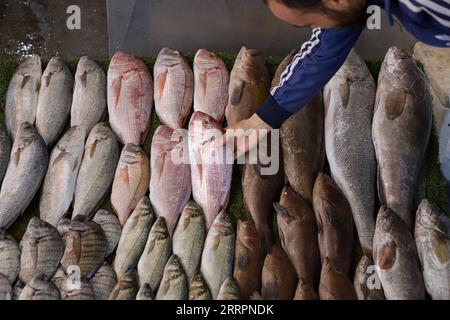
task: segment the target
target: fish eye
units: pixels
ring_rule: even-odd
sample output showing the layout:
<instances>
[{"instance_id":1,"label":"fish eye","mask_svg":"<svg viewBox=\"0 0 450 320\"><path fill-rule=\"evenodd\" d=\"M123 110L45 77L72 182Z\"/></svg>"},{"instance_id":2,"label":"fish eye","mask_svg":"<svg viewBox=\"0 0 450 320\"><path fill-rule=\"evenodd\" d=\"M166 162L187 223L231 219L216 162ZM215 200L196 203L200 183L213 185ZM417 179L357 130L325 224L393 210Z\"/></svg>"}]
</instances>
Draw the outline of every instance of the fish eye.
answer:
<instances>
[{"instance_id":1,"label":"fish eye","mask_svg":"<svg viewBox=\"0 0 450 320\"><path fill-rule=\"evenodd\" d=\"M209 124L210 124L208 119L207 119L203 120L202 126L203 125L205 127L209 126Z\"/></svg>"}]
</instances>

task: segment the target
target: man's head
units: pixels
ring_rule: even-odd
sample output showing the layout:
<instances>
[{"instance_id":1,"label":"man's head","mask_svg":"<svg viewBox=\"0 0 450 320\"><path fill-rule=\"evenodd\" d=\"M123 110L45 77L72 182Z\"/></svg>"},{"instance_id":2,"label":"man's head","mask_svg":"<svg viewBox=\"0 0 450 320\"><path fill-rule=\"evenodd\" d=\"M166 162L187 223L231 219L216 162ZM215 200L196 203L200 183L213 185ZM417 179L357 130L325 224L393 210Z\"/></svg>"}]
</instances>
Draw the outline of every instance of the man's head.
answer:
<instances>
[{"instance_id":1,"label":"man's head","mask_svg":"<svg viewBox=\"0 0 450 320\"><path fill-rule=\"evenodd\" d=\"M366 0L264 0L274 15L281 20L297 27L310 27L333 28L338 28L356 25L363 25L365 22L366 14L365 10L366 4Z\"/></svg>"}]
</instances>

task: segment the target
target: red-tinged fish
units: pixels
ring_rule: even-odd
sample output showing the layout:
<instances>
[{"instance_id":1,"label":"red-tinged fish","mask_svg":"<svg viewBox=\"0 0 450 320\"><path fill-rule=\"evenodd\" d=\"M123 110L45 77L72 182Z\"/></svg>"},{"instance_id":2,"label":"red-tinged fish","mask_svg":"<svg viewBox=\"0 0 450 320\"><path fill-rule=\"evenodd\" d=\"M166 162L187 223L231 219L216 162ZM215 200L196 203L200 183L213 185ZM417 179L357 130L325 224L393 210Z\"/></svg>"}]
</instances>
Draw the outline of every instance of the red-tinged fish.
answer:
<instances>
[{"instance_id":1,"label":"red-tinged fish","mask_svg":"<svg viewBox=\"0 0 450 320\"><path fill-rule=\"evenodd\" d=\"M319 288L319 296L321 300L357 300L356 293L352 283L346 274L337 269L335 265L326 257L323 263Z\"/></svg>"},{"instance_id":2,"label":"red-tinged fish","mask_svg":"<svg viewBox=\"0 0 450 320\"><path fill-rule=\"evenodd\" d=\"M113 130L122 144L126 144L131 143L137 145L142 145L145 141L149 132L151 124L151 116L153 101L153 81L150 73L144 62L133 56L122 52L118 52L113 57L108 72L108 107L110 124Z\"/></svg>"}]
</instances>

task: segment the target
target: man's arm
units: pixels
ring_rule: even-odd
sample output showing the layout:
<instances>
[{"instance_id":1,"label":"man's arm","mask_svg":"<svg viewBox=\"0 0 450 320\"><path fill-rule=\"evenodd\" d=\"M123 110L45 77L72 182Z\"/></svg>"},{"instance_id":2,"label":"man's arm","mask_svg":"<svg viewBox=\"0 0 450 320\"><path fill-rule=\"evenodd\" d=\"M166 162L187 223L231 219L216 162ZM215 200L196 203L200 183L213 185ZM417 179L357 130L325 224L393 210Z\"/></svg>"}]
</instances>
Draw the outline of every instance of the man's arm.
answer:
<instances>
[{"instance_id":1,"label":"man's arm","mask_svg":"<svg viewBox=\"0 0 450 320\"><path fill-rule=\"evenodd\" d=\"M289 65L281 77L280 84L272 89L270 94L257 112L257 115L267 124L273 128L280 128L283 122L309 102L309 100L319 92L341 67L362 31L362 27L349 27L338 29L313 29L312 37L308 42L304 43L298 54L294 58L293 62Z\"/></svg>"}]
</instances>

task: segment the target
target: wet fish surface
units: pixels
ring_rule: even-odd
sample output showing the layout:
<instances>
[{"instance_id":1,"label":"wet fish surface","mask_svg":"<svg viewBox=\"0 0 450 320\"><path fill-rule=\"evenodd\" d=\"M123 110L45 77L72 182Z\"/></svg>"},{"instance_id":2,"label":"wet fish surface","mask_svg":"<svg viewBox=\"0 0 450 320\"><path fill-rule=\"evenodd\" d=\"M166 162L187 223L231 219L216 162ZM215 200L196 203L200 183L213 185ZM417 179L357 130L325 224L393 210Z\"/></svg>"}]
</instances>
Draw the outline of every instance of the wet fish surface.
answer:
<instances>
[{"instance_id":1,"label":"wet fish surface","mask_svg":"<svg viewBox=\"0 0 450 320\"><path fill-rule=\"evenodd\" d=\"M223 60L214 53L204 49L200 49L196 54L194 60L194 75L195 81L194 104L194 111L199 111L208 114L221 124L225 116L225 111L228 101L228 90L230 79L230 74Z\"/></svg>"},{"instance_id":2,"label":"wet fish surface","mask_svg":"<svg viewBox=\"0 0 450 320\"><path fill-rule=\"evenodd\" d=\"M131 269L120 278L119 279L108 300L135 300L139 288L138 287L137 273L135 269Z\"/></svg>"},{"instance_id":3,"label":"wet fish surface","mask_svg":"<svg viewBox=\"0 0 450 320\"><path fill-rule=\"evenodd\" d=\"M96 211L110 192L118 162L120 152L116 137L109 127L106 123L99 123L91 131L87 139L83 159L80 167L75 189L72 216L83 215L90 217L94 215Z\"/></svg>"},{"instance_id":4,"label":"wet fish surface","mask_svg":"<svg viewBox=\"0 0 450 320\"><path fill-rule=\"evenodd\" d=\"M109 120L112 128L121 143L125 145L131 143L137 145L141 145L145 142L151 126L151 115L153 103L153 82L152 77L147 67L142 61L130 54L119 52L113 56L109 67L107 79L107 89Z\"/></svg>"},{"instance_id":5,"label":"wet fish surface","mask_svg":"<svg viewBox=\"0 0 450 320\"><path fill-rule=\"evenodd\" d=\"M119 220L117 216L105 210L99 210L93 218L93 222L97 223L102 229L105 234L107 241L107 245L106 256L110 256L115 250L120 240L122 230L120 224Z\"/></svg>"},{"instance_id":6,"label":"wet fish surface","mask_svg":"<svg viewBox=\"0 0 450 320\"><path fill-rule=\"evenodd\" d=\"M31 55L24 60L18 67L13 75L8 87L6 96L5 113L5 122L8 133L14 142L18 134L17 132L22 124L22 123L26 122L31 124L35 123L39 92L41 84L42 68L41 58L36 55Z\"/></svg>"},{"instance_id":7,"label":"wet fish surface","mask_svg":"<svg viewBox=\"0 0 450 320\"><path fill-rule=\"evenodd\" d=\"M363 59L353 50L349 55L345 63L324 88L324 100L326 113L325 118L325 139L326 153L333 178L347 199L352 209L353 216L361 245L366 255L372 256L373 238L375 228L376 202L376 170L377 164L372 139L372 123L375 99L376 84Z\"/></svg>"},{"instance_id":8,"label":"wet fish surface","mask_svg":"<svg viewBox=\"0 0 450 320\"><path fill-rule=\"evenodd\" d=\"M348 277L343 272L336 268L333 262L326 257L325 256L323 264L320 281L319 290L319 296L321 300L358 300L352 283Z\"/></svg>"},{"instance_id":9,"label":"wet fish surface","mask_svg":"<svg viewBox=\"0 0 450 320\"><path fill-rule=\"evenodd\" d=\"M154 295L153 290L148 283L144 283L139 290L136 297L136 300L155 300L155 296Z\"/></svg>"},{"instance_id":10,"label":"wet fish surface","mask_svg":"<svg viewBox=\"0 0 450 320\"><path fill-rule=\"evenodd\" d=\"M10 283L7 278L7 277L2 274L0 274L0 301L7 301L12 300L13 292L13 290Z\"/></svg>"},{"instance_id":11,"label":"wet fish surface","mask_svg":"<svg viewBox=\"0 0 450 320\"><path fill-rule=\"evenodd\" d=\"M148 189L150 180L150 161L144 150L137 146L132 144L127 144L122 151L116 171L112 188L111 201L113 207L119 218L121 225L124 226L128 218L142 197L144 197Z\"/></svg>"},{"instance_id":12,"label":"wet fish surface","mask_svg":"<svg viewBox=\"0 0 450 320\"><path fill-rule=\"evenodd\" d=\"M28 123L23 123L17 132L17 136L11 152L11 157L0 192L0 228L8 229L25 210L37 192L45 176L48 164L49 158L46 144L36 131L32 125Z\"/></svg>"},{"instance_id":13,"label":"wet fish surface","mask_svg":"<svg viewBox=\"0 0 450 320\"><path fill-rule=\"evenodd\" d=\"M316 291L311 284L306 283L303 278L301 278L298 283L296 291L293 300L299 300L303 301L308 300L318 300L318 295Z\"/></svg>"},{"instance_id":14,"label":"wet fish surface","mask_svg":"<svg viewBox=\"0 0 450 320\"><path fill-rule=\"evenodd\" d=\"M74 79L68 67L60 57L53 57L49 62L43 74L42 75L36 114L36 129L45 141L47 145L51 146L55 143L60 135L69 119L72 102Z\"/></svg>"},{"instance_id":15,"label":"wet fish surface","mask_svg":"<svg viewBox=\"0 0 450 320\"><path fill-rule=\"evenodd\" d=\"M68 211L73 199L77 177L82 159L84 146L85 134L84 128L75 126L70 129L58 142L51 153L49 162L49 166L44 180L39 203L40 213L40 218L45 221L56 227L61 219L65 216Z\"/></svg>"},{"instance_id":16,"label":"wet fish surface","mask_svg":"<svg viewBox=\"0 0 450 320\"><path fill-rule=\"evenodd\" d=\"M428 83L424 74L418 67L413 57L407 53L393 46L388 51L382 66L379 78L374 117L373 122L373 139L378 166L378 186L381 203L390 208L403 219L412 234L414 228L414 217L417 194L425 159L425 155L432 127L432 121L431 100Z\"/></svg>"},{"instance_id":17,"label":"wet fish surface","mask_svg":"<svg viewBox=\"0 0 450 320\"><path fill-rule=\"evenodd\" d=\"M15 239L9 234L5 231L0 229L0 273L6 277L10 284L14 284L19 274L20 266L20 257L21 253L18 245Z\"/></svg>"},{"instance_id":18,"label":"wet fish surface","mask_svg":"<svg viewBox=\"0 0 450 320\"><path fill-rule=\"evenodd\" d=\"M230 277L224 281L217 297L217 300L223 300L221 301L228 300L240 300L241 298L239 287L239 286L236 280L232 277Z\"/></svg>"},{"instance_id":19,"label":"wet fish surface","mask_svg":"<svg viewBox=\"0 0 450 320\"><path fill-rule=\"evenodd\" d=\"M185 122L191 110L192 106L194 91L194 77L193 72L188 62L180 51L167 48L163 48L158 55L154 68L154 74L155 86L154 90L155 108L159 120L164 124L173 129L183 128Z\"/></svg>"},{"instance_id":20,"label":"wet fish surface","mask_svg":"<svg viewBox=\"0 0 450 320\"><path fill-rule=\"evenodd\" d=\"M71 126L84 126L86 130L86 134L89 134L93 127L102 120L103 117L106 112L106 76L104 72L97 63L85 56L80 58L76 72L71 111Z\"/></svg>"},{"instance_id":21,"label":"wet fish surface","mask_svg":"<svg viewBox=\"0 0 450 320\"><path fill-rule=\"evenodd\" d=\"M163 276L156 297L157 300L188 300L188 281L182 265L179 259L176 255L172 255L168 261L165 267Z\"/></svg>"},{"instance_id":22,"label":"wet fish surface","mask_svg":"<svg viewBox=\"0 0 450 320\"><path fill-rule=\"evenodd\" d=\"M363 256L357 266L355 273L354 281L354 285L356 293L358 300L385 300L384 293L378 278L375 267L374 263L369 257Z\"/></svg>"},{"instance_id":23,"label":"wet fish surface","mask_svg":"<svg viewBox=\"0 0 450 320\"><path fill-rule=\"evenodd\" d=\"M190 281L189 290L189 300L212 300L211 294L207 284L200 270L197 270L193 275Z\"/></svg>"},{"instance_id":24,"label":"wet fish surface","mask_svg":"<svg viewBox=\"0 0 450 320\"><path fill-rule=\"evenodd\" d=\"M11 140L3 123L0 122L0 183L2 182L6 172L10 157L11 151Z\"/></svg>"},{"instance_id":25,"label":"wet fish surface","mask_svg":"<svg viewBox=\"0 0 450 320\"><path fill-rule=\"evenodd\" d=\"M56 286L52 281L48 280L48 277L44 274L38 274L24 287L19 296L18 300L42 300L46 301L53 300L61 300L61 295L59 290Z\"/></svg>"},{"instance_id":26,"label":"wet fish surface","mask_svg":"<svg viewBox=\"0 0 450 320\"><path fill-rule=\"evenodd\" d=\"M96 273L90 281L94 292L95 300L108 300L110 295L115 287L118 281L117 276L113 268L109 264L105 262L103 265Z\"/></svg>"}]
</instances>

